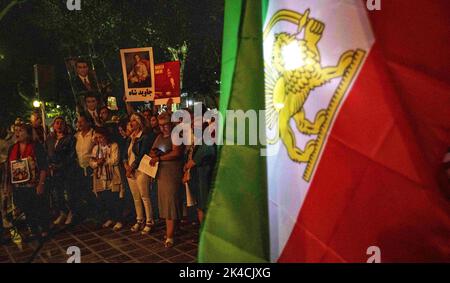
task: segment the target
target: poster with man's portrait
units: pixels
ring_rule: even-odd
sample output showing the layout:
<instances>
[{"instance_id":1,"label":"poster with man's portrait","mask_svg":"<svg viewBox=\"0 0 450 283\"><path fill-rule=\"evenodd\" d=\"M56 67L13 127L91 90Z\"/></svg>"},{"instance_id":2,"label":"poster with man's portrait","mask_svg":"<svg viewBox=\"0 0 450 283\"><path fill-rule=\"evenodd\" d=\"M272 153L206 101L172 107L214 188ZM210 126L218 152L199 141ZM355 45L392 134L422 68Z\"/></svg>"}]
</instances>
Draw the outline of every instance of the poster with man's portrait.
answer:
<instances>
[{"instance_id":1,"label":"poster with man's portrait","mask_svg":"<svg viewBox=\"0 0 450 283\"><path fill-rule=\"evenodd\" d=\"M180 103L180 61L174 61L155 65L155 105L160 105L167 104L168 100L171 99L173 103Z\"/></svg>"},{"instance_id":2,"label":"poster with man's portrait","mask_svg":"<svg viewBox=\"0 0 450 283\"><path fill-rule=\"evenodd\" d=\"M147 48L120 49L122 65L126 100L130 102L145 101L154 101L154 71L153 51L151 47L145 47Z\"/></svg>"},{"instance_id":3,"label":"poster with man's portrait","mask_svg":"<svg viewBox=\"0 0 450 283\"><path fill-rule=\"evenodd\" d=\"M70 58L66 58L65 62L67 71L73 87L76 93L87 92L100 92L99 86L97 82L97 76L91 65L90 60L80 57L72 57Z\"/></svg>"},{"instance_id":4,"label":"poster with man's portrait","mask_svg":"<svg viewBox=\"0 0 450 283\"><path fill-rule=\"evenodd\" d=\"M73 90L75 99L76 99L77 111L84 111L86 107L85 105L84 98L87 93L101 93L101 88L98 82L97 75L91 63L91 61L83 57L71 57L65 59L65 63L72 90Z\"/></svg>"}]
</instances>

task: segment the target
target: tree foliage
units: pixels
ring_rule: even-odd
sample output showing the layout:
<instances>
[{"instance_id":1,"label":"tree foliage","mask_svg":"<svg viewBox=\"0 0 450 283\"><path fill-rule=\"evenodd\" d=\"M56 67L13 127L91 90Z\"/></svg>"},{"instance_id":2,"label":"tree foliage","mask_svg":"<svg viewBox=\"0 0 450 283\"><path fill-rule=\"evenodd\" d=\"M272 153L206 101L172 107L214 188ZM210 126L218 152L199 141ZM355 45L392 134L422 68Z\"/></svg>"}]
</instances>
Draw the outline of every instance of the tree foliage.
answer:
<instances>
[{"instance_id":1,"label":"tree foliage","mask_svg":"<svg viewBox=\"0 0 450 283\"><path fill-rule=\"evenodd\" d=\"M152 46L154 50L156 63L172 60L169 48L179 48L186 40L188 47L188 53L186 65L187 72L185 85L188 90L193 91L213 92L217 90L218 71L220 67L220 56L223 14L223 0L207 0L152 0L144 1L140 0L116 1L91 0L82 2L82 11L68 11L62 1L56 0L42 0L35 5L33 15L34 23L45 31L49 39L58 41L61 54L70 55L91 54L103 62L117 80L120 80L120 64L118 56L120 48L126 48Z\"/></svg>"},{"instance_id":2,"label":"tree foliage","mask_svg":"<svg viewBox=\"0 0 450 283\"><path fill-rule=\"evenodd\" d=\"M223 25L223 0L82 0L82 11L69 11L64 0L28 0L10 11L0 23L0 53L5 50L6 59L0 62L0 85L3 91L2 96L17 95L19 86L26 96L33 96L32 66L37 63L55 66L59 96L64 96L70 89L65 71L64 58L82 55L91 55L95 60L97 69L105 69L112 80L115 94L119 97L123 91L119 49L150 46L154 48L155 63L173 60L170 48L175 49L180 48L186 42L188 50L186 59L183 85L185 92L216 96L219 90L221 42ZM12 115L11 111L24 106L9 102L6 110L2 108L0 114Z\"/></svg>"}]
</instances>

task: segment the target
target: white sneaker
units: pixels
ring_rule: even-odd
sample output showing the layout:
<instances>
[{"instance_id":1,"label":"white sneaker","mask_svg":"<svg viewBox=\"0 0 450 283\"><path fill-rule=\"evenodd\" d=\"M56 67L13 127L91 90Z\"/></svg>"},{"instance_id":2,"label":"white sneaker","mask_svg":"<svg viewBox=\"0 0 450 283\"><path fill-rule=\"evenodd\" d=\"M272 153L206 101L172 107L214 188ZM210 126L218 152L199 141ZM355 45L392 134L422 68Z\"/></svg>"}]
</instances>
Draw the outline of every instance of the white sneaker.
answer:
<instances>
[{"instance_id":1,"label":"white sneaker","mask_svg":"<svg viewBox=\"0 0 450 283\"><path fill-rule=\"evenodd\" d=\"M71 211L70 211L66 219L65 224L65 225L69 225L71 224L73 219L73 215Z\"/></svg>"},{"instance_id":2,"label":"white sneaker","mask_svg":"<svg viewBox=\"0 0 450 283\"><path fill-rule=\"evenodd\" d=\"M13 226L11 222L6 218L3 218L2 221L3 228L8 229L12 228Z\"/></svg>"},{"instance_id":3,"label":"white sneaker","mask_svg":"<svg viewBox=\"0 0 450 283\"><path fill-rule=\"evenodd\" d=\"M66 214L61 212L57 219L53 222L54 225L58 225L62 224L66 217Z\"/></svg>"},{"instance_id":4,"label":"white sneaker","mask_svg":"<svg viewBox=\"0 0 450 283\"><path fill-rule=\"evenodd\" d=\"M108 220L101 226L104 228L109 228L113 223L113 221L112 220Z\"/></svg>"},{"instance_id":5,"label":"white sneaker","mask_svg":"<svg viewBox=\"0 0 450 283\"><path fill-rule=\"evenodd\" d=\"M121 222L117 222L114 226L113 229L114 231L118 231L122 229L123 228L123 224Z\"/></svg>"}]
</instances>

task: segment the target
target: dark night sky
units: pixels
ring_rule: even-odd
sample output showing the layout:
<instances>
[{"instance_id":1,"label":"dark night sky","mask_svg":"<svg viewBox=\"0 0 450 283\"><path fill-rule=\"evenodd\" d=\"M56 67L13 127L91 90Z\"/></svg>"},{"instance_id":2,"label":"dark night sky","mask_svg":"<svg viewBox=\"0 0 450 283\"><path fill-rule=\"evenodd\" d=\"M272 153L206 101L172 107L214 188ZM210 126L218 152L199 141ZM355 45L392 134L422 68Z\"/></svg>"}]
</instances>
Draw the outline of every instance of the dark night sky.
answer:
<instances>
[{"instance_id":1,"label":"dark night sky","mask_svg":"<svg viewBox=\"0 0 450 283\"><path fill-rule=\"evenodd\" d=\"M53 65L56 70L56 82L58 94L69 92L69 86L64 65L64 58L69 55L62 51L57 38L34 22L34 18L41 15L35 15L36 0L31 0L14 7L0 23L0 54L4 54L4 59L0 61L0 124L10 123L17 116L25 115L30 108L18 94L18 84L22 93L29 97L33 97L33 64L39 64ZM183 10L187 15L182 15L190 21L182 35L176 28L184 24L175 21L181 21L170 15L170 11L157 10L164 7L152 6L152 13L167 13L169 17L162 17L169 22L159 25L167 29L166 33L176 35L177 43L183 38L188 41L189 49L185 72L185 90L189 92L216 92L219 86L213 83L220 78L220 58L218 63L211 64L212 59L207 57L215 53L220 55L222 38L223 20L223 0L185 0ZM130 0L126 3L132 3L136 9L128 12L136 19L149 19L147 3L159 1L146 0L138 1ZM164 46L153 46L155 53L155 63L171 60ZM116 58L107 61L109 72L114 73L120 72L120 55L118 51ZM121 12L124 1L110 0L114 3L117 3L115 12ZM121 34L116 35L122 40L128 41L126 30ZM205 49L205 42L210 43L215 50ZM121 93L122 89L116 88L113 93ZM142 46L120 46L121 48L130 47L144 47ZM207 64L211 67L209 69L201 67ZM76 33L81 30L66 30ZM1 4L0 9L4 8L5 4ZM60 0L62 6L66 1ZM95 48L103 48L100 44ZM211 77L210 73L217 73Z\"/></svg>"}]
</instances>

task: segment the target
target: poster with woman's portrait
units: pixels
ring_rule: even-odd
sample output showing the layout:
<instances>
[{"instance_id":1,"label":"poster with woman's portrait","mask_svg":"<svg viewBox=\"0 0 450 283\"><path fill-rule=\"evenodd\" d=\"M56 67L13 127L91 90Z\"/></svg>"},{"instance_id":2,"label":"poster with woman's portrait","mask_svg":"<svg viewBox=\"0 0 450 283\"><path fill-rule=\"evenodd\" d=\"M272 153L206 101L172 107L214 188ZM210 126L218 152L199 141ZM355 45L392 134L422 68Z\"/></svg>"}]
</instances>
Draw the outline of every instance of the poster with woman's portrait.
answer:
<instances>
[{"instance_id":1,"label":"poster with woman's portrait","mask_svg":"<svg viewBox=\"0 0 450 283\"><path fill-rule=\"evenodd\" d=\"M153 51L151 47L145 47L147 48L120 49L124 83L124 85L126 100L130 102L137 101L154 101L154 71Z\"/></svg>"},{"instance_id":2,"label":"poster with woman's portrait","mask_svg":"<svg viewBox=\"0 0 450 283\"><path fill-rule=\"evenodd\" d=\"M171 99L173 103L180 103L180 61L174 61L172 62L168 62L155 65L155 105L160 105L167 104L168 100Z\"/></svg>"}]
</instances>

